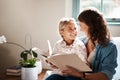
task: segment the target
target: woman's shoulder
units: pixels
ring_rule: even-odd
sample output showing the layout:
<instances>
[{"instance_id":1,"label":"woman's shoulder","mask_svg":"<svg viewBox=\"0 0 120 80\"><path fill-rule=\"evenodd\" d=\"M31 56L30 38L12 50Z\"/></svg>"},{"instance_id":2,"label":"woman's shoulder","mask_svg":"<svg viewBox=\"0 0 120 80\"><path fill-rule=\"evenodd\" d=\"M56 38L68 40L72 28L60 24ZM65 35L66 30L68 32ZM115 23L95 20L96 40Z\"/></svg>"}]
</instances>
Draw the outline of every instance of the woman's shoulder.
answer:
<instances>
[{"instance_id":1,"label":"woman's shoulder","mask_svg":"<svg viewBox=\"0 0 120 80\"><path fill-rule=\"evenodd\" d=\"M112 47L116 47L116 46L113 40L110 40L106 47L111 48Z\"/></svg>"},{"instance_id":2,"label":"woman's shoulder","mask_svg":"<svg viewBox=\"0 0 120 80\"><path fill-rule=\"evenodd\" d=\"M105 52L117 51L117 49L115 44L111 39L107 45L103 47L99 45L98 46L97 45L98 49L100 49Z\"/></svg>"},{"instance_id":3,"label":"woman's shoulder","mask_svg":"<svg viewBox=\"0 0 120 80\"><path fill-rule=\"evenodd\" d=\"M113 41L110 41L107 45L103 47L98 44L96 48L96 52L99 53L97 54L103 56L102 59L107 58L105 57L111 56L112 58L112 56L116 57L117 55L117 48ZM104 52L104 56L103 54Z\"/></svg>"}]
</instances>

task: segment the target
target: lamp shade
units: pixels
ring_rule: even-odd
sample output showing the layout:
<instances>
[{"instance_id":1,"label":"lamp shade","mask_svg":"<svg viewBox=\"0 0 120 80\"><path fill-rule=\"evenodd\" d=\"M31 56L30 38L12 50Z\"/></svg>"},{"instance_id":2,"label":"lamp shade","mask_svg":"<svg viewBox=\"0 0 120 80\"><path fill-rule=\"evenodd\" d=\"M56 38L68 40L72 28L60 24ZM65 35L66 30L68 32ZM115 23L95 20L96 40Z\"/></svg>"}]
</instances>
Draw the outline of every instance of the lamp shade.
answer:
<instances>
[{"instance_id":1,"label":"lamp shade","mask_svg":"<svg viewBox=\"0 0 120 80\"><path fill-rule=\"evenodd\" d=\"M6 37L3 35L1 36L0 37L0 44L8 42L6 40Z\"/></svg>"}]
</instances>

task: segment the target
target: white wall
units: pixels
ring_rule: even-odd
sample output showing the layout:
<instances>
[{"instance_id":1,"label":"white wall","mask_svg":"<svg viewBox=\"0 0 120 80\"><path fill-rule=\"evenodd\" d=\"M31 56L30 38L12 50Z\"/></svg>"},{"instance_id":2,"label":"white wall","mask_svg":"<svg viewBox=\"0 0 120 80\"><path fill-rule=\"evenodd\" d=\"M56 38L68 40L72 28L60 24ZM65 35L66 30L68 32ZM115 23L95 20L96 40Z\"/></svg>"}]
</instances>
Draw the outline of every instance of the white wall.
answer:
<instances>
[{"instance_id":1,"label":"white wall","mask_svg":"<svg viewBox=\"0 0 120 80\"><path fill-rule=\"evenodd\" d=\"M111 36L116 37L120 37L120 26L109 26L109 29L111 33Z\"/></svg>"},{"instance_id":2,"label":"white wall","mask_svg":"<svg viewBox=\"0 0 120 80\"><path fill-rule=\"evenodd\" d=\"M19 43L27 48L33 47L37 47L43 50L43 51L47 51L48 49L47 44L47 40L49 39L53 47L54 44L60 37L57 31L58 27L58 23L59 19L65 16L70 17L71 15L71 1L73 0L0 0L0 36L3 35L5 35L7 39L7 41ZM19 59L20 59L19 55L22 50L22 49L13 45L10 45L6 44L4 45L0 45L0 67L0 72L4 72L2 71L3 70L7 67L13 65L18 64ZM32 45L31 42L30 37L31 39L32 37ZM68 11L65 10L68 8ZM25 41L27 41L26 43L25 45Z\"/></svg>"}]
</instances>

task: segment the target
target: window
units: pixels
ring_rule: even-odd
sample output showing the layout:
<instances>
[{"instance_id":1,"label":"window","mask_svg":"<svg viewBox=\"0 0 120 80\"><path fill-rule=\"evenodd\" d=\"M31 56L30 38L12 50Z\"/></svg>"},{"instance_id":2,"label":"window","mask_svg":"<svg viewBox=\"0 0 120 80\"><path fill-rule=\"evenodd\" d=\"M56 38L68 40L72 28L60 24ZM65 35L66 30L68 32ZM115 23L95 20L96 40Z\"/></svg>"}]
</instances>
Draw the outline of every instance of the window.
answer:
<instances>
[{"instance_id":1,"label":"window","mask_svg":"<svg viewBox=\"0 0 120 80\"><path fill-rule=\"evenodd\" d=\"M120 12L120 0L73 0L73 15L72 16L77 19L77 17L81 10L83 10L83 8L87 7L91 7L89 6L94 7L95 7L103 13L103 15L106 19L108 23L108 24L113 25L120 25L120 14L119 16Z\"/></svg>"}]
</instances>

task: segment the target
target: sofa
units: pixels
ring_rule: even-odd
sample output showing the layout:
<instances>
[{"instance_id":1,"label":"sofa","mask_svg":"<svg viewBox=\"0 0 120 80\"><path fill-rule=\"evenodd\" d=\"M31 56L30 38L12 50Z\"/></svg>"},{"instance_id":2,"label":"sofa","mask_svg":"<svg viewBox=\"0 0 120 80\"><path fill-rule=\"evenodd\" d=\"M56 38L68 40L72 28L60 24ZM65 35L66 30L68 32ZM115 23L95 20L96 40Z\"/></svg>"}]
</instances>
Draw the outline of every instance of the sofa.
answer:
<instances>
[{"instance_id":1,"label":"sofa","mask_svg":"<svg viewBox=\"0 0 120 80\"><path fill-rule=\"evenodd\" d=\"M113 80L120 80L120 37L113 37L114 43L115 43L117 47L118 53L117 61L118 65L116 69L116 73L113 77Z\"/></svg>"}]
</instances>

